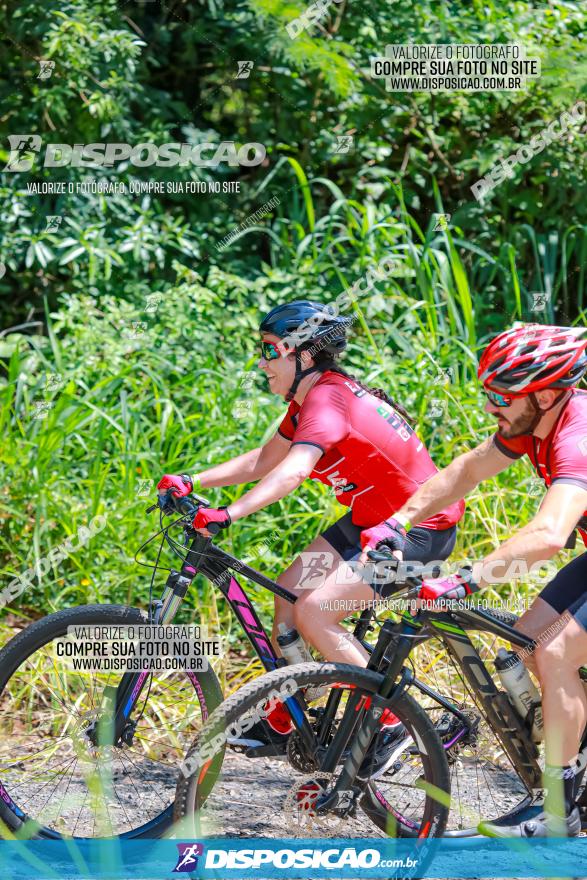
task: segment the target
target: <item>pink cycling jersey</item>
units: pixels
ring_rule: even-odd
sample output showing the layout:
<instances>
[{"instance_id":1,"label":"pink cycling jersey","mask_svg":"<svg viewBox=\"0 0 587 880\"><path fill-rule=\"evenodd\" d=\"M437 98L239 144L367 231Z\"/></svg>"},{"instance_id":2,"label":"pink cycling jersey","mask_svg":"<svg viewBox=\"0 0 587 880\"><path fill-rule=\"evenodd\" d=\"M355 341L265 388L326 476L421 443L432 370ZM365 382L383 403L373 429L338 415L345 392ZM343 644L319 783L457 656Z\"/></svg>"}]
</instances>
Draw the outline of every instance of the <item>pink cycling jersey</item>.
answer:
<instances>
[{"instance_id":1,"label":"pink cycling jersey","mask_svg":"<svg viewBox=\"0 0 587 880\"><path fill-rule=\"evenodd\" d=\"M420 486L437 471L424 444L394 408L368 392L346 376L327 370L309 391L301 406L293 400L277 431L293 444L308 444L318 447L323 453L309 477L333 487L338 501L351 509L353 523L364 528L375 525L398 510ZM419 524L429 529L444 530L457 523L464 513L464 502L460 500Z\"/></svg>"},{"instance_id":2,"label":"pink cycling jersey","mask_svg":"<svg viewBox=\"0 0 587 880\"><path fill-rule=\"evenodd\" d=\"M548 487L555 483L568 483L580 486L587 490L587 392L572 389L572 394L561 410L558 418L548 436L543 439L530 435L511 438L505 438L498 433L494 434L494 441L498 449L508 457L516 459L525 454L528 455L537 473ZM584 542L587 546L587 531L580 527L580 532ZM583 516L587 516L587 509Z\"/></svg>"}]
</instances>

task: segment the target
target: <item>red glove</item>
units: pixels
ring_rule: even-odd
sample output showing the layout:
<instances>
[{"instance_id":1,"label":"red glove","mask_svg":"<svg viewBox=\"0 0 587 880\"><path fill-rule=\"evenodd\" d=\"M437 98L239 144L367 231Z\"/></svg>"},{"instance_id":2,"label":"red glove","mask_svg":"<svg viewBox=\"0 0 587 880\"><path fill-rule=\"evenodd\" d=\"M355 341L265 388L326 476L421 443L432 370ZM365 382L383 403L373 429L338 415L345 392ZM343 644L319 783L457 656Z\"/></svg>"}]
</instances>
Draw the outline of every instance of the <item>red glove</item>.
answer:
<instances>
[{"instance_id":1,"label":"red glove","mask_svg":"<svg viewBox=\"0 0 587 880\"><path fill-rule=\"evenodd\" d=\"M222 507L217 509L201 507L198 511L193 521L193 528L197 530L207 529L210 524L219 526L213 530L212 534L221 529L228 528L231 524L231 518L227 511L227 507Z\"/></svg>"},{"instance_id":2,"label":"red glove","mask_svg":"<svg viewBox=\"0 0 587 880\"><path fill-rule=\"evenodd\" d=\"M465 569L462 573L458 573L446 578L432 579L423 581L419 594L419 598L430 601L436 601L442 599L459 599L476 592L479 588L477 584L471 579L471 572Z\"/></svg>"},{"instance_id":3,"label":"red glove","mask_svg":"<svg viewBox=\"0 0 587 880\"><path fill-rule=\"evenodd\" d=\"M397 521L392 517L387 520L373 527L363 530L360 535L361 546L363 550L376 549L383 545L393 550L403 551L405 545L406 529Z\"/></svg>"},{"instance_id":4,"label":"red glove","mask_svg":"<svg viewBox=\"0 0 587 880\"><path fill-rule=\"evenodd\" d=\"M181 497L187 496L189 494L193 491L193 484L191 478L187 474L179 475L175 475L165 474L157 485L157 489L161 491L173 490L172 494Z\"/></svg>"}]
</instances>

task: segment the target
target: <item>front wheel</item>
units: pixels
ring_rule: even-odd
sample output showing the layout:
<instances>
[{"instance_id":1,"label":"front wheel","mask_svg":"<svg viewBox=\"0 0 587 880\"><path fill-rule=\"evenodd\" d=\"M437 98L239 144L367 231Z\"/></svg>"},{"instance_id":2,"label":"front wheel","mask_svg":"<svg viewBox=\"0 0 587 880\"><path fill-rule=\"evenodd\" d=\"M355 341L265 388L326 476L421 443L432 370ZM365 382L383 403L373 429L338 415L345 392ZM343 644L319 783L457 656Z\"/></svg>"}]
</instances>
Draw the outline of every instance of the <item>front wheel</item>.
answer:
<instances>
[{"instance_id":1,"label":"front wheel","mask_svg":"<svg viewBox=\"0 0 587 880\"><path fill-rule=\"evenodd\" d=\"M285 744L267 745L254 755L227 747L221 769L214 769L214 754L235 731L251 729L251 718L263 708L283 701L285 693L299 693L310 684L325 689L322 697L306 708L306 716L317 738L321 736L326 748L333 738L350 697L370 698L377 693L383 678L378 673L347 664L307 663L277 669L244 686L221 705L197 735L178 778L174 817L180 824L176 832L196 838L226 836L255 837L313 836L328 837L441 837L447 823L449 800L449 771L443 747L427 715L407 693L393 702L393 711L405 725L406 735L398 744L384 773L375 779L357 780L351 792L345 792L350 811L321 813L313 805L334 786L340 770L340 761L335 773L320 772L324 755L307 755L296 730ZM338 708L326 731L324 723L324 711L331 695ZM211 772L215 776L213 785L207 780Z\"/></svg>"},{"instance_id":2,"label":"front wheel","mask_svg":"<svg viewBox=\"0 0 587 880\"><path fill-rule=\"evenodd\" d=\"M158 837L171 825L177 768L192 737L222 700L221 688L212 667L196 672L174 671L149 673L130 719L137 722L134 734L118 746L93 746L87 730L98 721L106 693L113 693L123 673L78 671L57 652L57 644L65 638L68 628L116 627L149 623L146 614L138 609L113 605L90 605L59 612L35 622L13 638L0 653L0 818L15 835L26 837Z\"/></svg>"}]
</instances>

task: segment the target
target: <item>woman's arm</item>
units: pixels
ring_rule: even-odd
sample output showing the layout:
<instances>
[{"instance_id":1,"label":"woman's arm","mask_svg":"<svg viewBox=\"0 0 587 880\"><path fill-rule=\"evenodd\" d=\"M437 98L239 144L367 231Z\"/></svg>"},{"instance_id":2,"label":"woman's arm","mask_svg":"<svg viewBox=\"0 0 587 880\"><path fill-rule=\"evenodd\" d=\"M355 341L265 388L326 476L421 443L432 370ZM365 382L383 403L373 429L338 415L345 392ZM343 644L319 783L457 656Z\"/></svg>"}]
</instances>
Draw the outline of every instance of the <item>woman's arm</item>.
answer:
<instances>
[{"instance_id":1,"label":"woman's arm","mask_svg":"<svg viewBox=\"0 0 587 880\"><path fill-rule=\"evenodd\" d=\"M202 489L206 488L227 486L256 481L262 478L276 467L286 456L290 447L290 441L277 433L263 446L256 448L192 476L195 492L198 486Z\"/></svg>"},{"instance_id":2,"label":"woman's arm","mask_svg":"<svg viewBox=\"0 0 587 880\"><path fill-rule=\"evenodd\" d=\"M301 443L293 446L286 457L263 478L258 484L229 506L227 510L233 522L265 507L286 496L296 489L309 475L317 462L324 453L321 449L313 445Z\"/></svg>"}]
</instances>

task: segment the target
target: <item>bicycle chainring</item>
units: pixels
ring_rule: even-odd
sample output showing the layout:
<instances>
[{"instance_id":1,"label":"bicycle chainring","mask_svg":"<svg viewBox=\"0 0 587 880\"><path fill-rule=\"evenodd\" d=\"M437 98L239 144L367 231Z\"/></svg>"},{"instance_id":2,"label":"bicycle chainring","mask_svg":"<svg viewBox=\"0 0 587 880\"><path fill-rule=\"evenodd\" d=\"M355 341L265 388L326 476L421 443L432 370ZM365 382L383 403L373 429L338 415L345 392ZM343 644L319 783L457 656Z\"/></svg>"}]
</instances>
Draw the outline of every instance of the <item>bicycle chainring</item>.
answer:
<instances>
[{"instance_id":1,"label":"bicycle chainring","mask_svg":"<svg viewBox=\"0 0 587 880\"><path fill-rule=\"evenodd\" d=\"M293 768L302 773L310 773L317 768L316 762L314 758L308 755L304 747L299 734L295 729L287 740L286 751L287 757L289 762Z\"/></svg>"}]
</instances>

